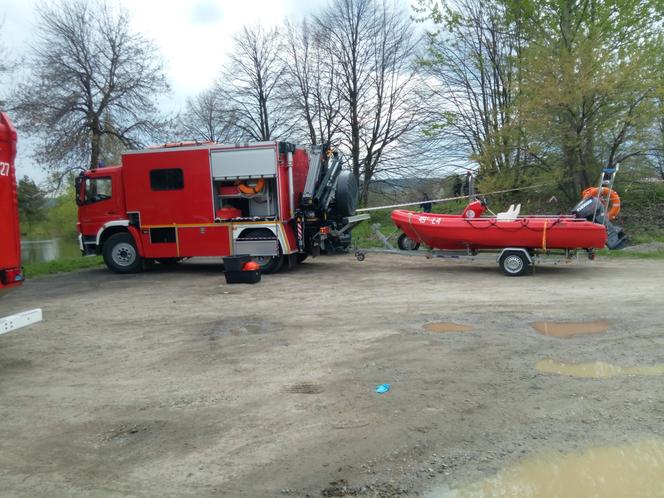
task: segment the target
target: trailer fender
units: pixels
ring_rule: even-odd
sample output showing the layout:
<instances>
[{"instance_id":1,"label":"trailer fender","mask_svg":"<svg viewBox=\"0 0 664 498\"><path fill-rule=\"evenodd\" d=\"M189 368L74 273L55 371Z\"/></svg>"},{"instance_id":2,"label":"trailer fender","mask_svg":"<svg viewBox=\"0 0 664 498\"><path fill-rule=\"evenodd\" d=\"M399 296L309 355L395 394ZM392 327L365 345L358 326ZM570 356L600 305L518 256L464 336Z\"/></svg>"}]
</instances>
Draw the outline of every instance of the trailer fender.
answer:
<instances>
[{"instance_id":1,"label":"trailer fender","mask_svg":"<svg viewBox=\"0 0 664 498\"><path fill-rule=\"evenodd\" d=\"M498 255L496 261L499 262L501 258L506 251L511 251L509 252L516 251L521 252L525 255L528 260L530 264L533 264L533 260L532 256L529 251L524 248L516 247L509 247L502 249Z\"/></svg>"}]
</instances>

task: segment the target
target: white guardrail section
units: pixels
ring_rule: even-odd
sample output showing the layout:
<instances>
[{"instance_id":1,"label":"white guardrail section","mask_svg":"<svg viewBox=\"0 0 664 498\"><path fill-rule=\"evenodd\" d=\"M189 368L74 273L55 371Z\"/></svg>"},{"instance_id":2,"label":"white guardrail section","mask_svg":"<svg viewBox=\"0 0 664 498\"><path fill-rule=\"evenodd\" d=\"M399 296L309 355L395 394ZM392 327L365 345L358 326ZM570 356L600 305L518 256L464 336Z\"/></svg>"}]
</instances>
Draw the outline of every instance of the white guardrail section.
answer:
<instances>
[{"instance_id":1,"label":"white guardrail section","mask_svg":"<svg viewBox=\"0 0 664 498\"><path fill-rule=\"evenodd\" d=\"M7 333L42 321L42 309L33 309L20 313L0 318L0 336Z\"/></svg>"}]
</instances>

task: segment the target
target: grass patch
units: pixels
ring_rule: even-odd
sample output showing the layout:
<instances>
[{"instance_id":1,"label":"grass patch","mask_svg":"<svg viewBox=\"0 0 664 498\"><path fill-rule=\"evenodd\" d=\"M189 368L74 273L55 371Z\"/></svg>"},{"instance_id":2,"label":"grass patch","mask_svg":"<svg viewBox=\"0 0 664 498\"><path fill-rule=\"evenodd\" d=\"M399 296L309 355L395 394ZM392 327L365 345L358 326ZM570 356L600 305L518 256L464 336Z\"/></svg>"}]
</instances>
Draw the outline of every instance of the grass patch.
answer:
<instances>
[{"instance_id":1,"label":"grass patch","mask_svg":"<svg viewBox=\"0 0 664 498\"><path fill-rule=\"evenodd\" d=\"M390 218L391 210L370 211L371 218L359 224L352 232L353 241L353 245L359 248L383 247L383 244L378 237L375 236L371 228L375 223L380 225L379 230L386 236L390 236L396 229ZM393 236L394 240L390 239L393 243L397 241Z\"/></svg>"},{"instance_id":2,"label":"grass patch","mask_svg":"<svg viewBox=\"0 0 664 498\"><path fill-rule=\"evenodd\" d=\"M24 271L26 278L32 278L51 274L69 272L82 269L97 267L103 264L102 256L93 256L91 257L82 257L74 259L67 259L50 261L46 262L30 263L24 264Z\"/></svg>"},{"instance_id":3,"label":"grass patch","mask_svg":"<svg viewBox=\"0 0 664 498\"><path fill-rule=\"evenodd\" d=\"M658 229L645 231L639 231L635 229L626 228L625 230L630 240L633 245L637 244L641 244L653 242L664 242L664 231Z\"/></svg>"},{"instance_id":4,"label":"grass patch","mask_svg":"<svg viewBox=\"0 0 664 498\"><path fill-rule=\"evenodd\" d=\"M664 250L658 250L650 252L642 252L618 250L612 250L604 249L602 250L596 251L596 254L601 257L617 258L628 259L639 259L660 260L664 260Z\"/></svg>"},{"instance_id":5,"label":"grass patch","mask_svg":"<svg viewBox=\"0 0 664 498\"><path fill-rule=\"evenodd\" d=\"M371 229L371 225L376 224L380 225L379 229L383 235L389 238L390 243L396 246L397 238L400 232L393 223L390 217L393 208L388 208L369 212L371 218L359 224L352 232L354 246L360 248L384 248L383 242L375 235ZM468 203L464 201L454 201L434 204L431 212L441 214L460 214ZM421 213L421 210L418 205L401 208L405 210L409 210Z\"/></svg>"}]
</instances>

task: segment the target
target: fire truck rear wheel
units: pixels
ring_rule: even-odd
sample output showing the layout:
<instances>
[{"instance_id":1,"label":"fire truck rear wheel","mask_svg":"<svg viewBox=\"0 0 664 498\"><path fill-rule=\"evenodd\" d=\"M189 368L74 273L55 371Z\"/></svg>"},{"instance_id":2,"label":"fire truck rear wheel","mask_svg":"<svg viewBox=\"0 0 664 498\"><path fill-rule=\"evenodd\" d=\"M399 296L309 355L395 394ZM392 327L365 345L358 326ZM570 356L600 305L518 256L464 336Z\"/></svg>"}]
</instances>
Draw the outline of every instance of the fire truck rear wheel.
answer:
<instances>
[{"instance_id":1,"label":"fire truck rear wheel","mask_svg":"<svg viewBox=\"0 0 664 498\"><path fill-rule=\"evenodd\" d=\"M117 273L132 273L140 271L142 267L142 259L137 250L133 237L126 231L121 233L117 233L109 237L105 242L103 246L103 255L104 261L108 268Z\"/></svg>"},{"instance_id":2,"label":"fire truck rear wheel","mask_svg":"<svg viewBox=\"0 0 664 498\"><path fill-rule=\"evenodd\" d=\"M284 258L280 244L277 241L278 251L278 255L274 256L253 256L251 260L259 264L261 273L264 274L269 274L278 272L281 268L284 262ZM250 238L254 237L259 238L274 238L274 234L268 229L256 229L245 232L243 236Z\"/></svg>"}]
</instances>

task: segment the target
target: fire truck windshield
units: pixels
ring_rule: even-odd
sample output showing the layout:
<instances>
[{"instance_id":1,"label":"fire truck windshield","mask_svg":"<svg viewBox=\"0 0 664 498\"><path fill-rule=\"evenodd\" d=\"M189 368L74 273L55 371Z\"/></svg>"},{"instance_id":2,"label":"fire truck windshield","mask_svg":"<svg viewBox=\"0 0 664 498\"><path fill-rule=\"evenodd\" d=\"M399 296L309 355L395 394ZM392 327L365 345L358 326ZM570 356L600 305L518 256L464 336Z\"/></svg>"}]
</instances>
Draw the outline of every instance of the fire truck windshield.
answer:
<instances>
[{"instance_id":1,"label":"fire truck windshield","mask_svg":"<svg viewBox=\"0 0 664 498\"><path fill-rule=\"evenodd\" d=\"M88 204L110 199L112 195L112 181L110 177L100 177L96 178L85 178L85 185L83 195L83 203Z\"/></svg>"}]
</instances>

